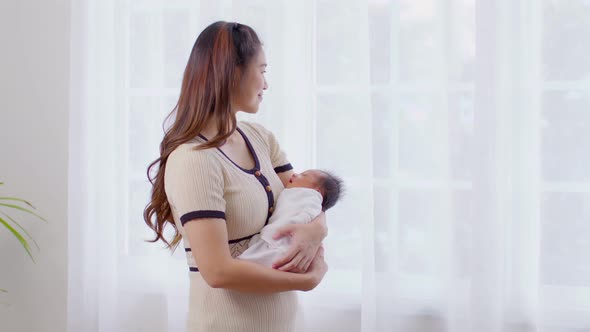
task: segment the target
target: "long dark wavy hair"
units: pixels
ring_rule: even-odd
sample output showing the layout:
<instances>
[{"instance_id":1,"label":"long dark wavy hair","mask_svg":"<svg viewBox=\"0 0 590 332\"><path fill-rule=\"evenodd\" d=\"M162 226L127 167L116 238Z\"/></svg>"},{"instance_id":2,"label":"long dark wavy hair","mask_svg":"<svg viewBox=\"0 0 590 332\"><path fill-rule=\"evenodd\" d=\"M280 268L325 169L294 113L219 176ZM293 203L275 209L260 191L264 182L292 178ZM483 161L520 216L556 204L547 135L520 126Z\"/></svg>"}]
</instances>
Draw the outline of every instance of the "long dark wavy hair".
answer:
<instances>
[{"instance_id":1,"label":"long dark wavy hair","mask_svg":"<svg viewBox=\"0 0 590 332\"><path fill-rule=\"evenodd\" d=\"M219 21L210 25L201 32L192 49L184 74L179 99L173 110L165 119L164 124L175 114L174 123L167 129L160 145L160 156L147 168L147 176L152 186L151 199L143 213L144 221L155 233L155 238L147 242L163 241L170 250L174 251L181 240L181 236L174 222L164 186L164 176L168 157L177 147L196 137L211 121L215 121L218 129L218 135L198 147L200 149L219 147L232 135L236 128L237 121L231 107L231 98L247 66L254 58L262 45L255 31L249 26L237 23ZM173 226L175 233L170 242L163 235L165 225Z\"/></svg>"}]
</instances>

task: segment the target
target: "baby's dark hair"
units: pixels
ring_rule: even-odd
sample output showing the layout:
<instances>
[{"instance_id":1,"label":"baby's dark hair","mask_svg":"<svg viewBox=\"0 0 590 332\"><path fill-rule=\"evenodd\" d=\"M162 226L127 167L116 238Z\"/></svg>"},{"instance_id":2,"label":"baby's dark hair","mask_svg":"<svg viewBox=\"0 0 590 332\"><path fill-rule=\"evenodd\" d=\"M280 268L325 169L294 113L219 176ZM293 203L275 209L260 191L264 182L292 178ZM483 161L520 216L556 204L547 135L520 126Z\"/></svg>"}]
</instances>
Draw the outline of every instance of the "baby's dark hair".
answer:
<instances>
[{"instance_id":1,"label":"baby's dark hair","mask_svg":"<svg viewBox=\"0 0 590 332\"><path fill-rule=\"evenodd\" d=\"M323 175L320 181L319 186L321 189L323 197L322 206L322 211L326 211L331 208L337 203L340 198L343 191L343 183L342 179L334 175L327 171L322 170Z\"/></svg>"}]
</instances>

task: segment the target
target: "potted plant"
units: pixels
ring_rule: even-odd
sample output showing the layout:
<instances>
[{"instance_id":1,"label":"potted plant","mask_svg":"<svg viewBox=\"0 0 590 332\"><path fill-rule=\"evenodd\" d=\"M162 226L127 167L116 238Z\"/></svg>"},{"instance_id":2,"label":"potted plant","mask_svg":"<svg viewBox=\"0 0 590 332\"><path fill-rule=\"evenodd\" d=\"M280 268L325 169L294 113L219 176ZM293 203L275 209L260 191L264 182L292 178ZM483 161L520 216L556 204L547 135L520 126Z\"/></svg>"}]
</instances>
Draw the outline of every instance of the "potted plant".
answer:
<instances>
[{"instance_id":1,"label":"potted plant","mask_svg":"<svg viewBox=\"0 0 590 332\"><path fill-rule=\"evenodd\" d=\"M33 243L35 247L39 250L39 246L31 236L9 213L16 210L28 213L46 222L44 218L34 212L35 208L31 203L23 199L14 197L4 197L0 196L0 228L5 228L18 240L33 262L34 262L34 258L32 254L30 245L28 239ZM3 289L0 289L0 292L7 292ZM4 185L4 183L0 181L0 186Z\"/></svg>"}]
</instances>

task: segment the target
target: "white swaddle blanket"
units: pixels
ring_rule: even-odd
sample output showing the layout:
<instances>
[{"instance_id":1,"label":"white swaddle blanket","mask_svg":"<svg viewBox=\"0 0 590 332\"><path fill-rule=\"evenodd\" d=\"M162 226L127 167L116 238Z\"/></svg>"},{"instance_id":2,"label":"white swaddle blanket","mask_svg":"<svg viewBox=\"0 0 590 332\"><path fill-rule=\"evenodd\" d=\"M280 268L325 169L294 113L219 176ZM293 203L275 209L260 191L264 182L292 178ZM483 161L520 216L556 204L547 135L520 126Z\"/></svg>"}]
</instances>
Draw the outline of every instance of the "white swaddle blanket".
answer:
<instances>
[{"instance_id":1,"label":"white swaddle blanket","mask_svg":"<svg viewBox=\"0 0 590 332\"><path fill-rule=\"evenodd\" d=\"M274 241L273 236L278 230L281 227L288 224L304 224L308 223L321 213L322 195L317 191L313 189L296 187L284 189L277 200L274 212L269 220L269 224L264 227L259 234L255 235L250 241L248 249L243 252L238 258L244 260L253 261L263 265L271 267L274 262L287 252L290 244L290 238L286 236Z\"/></svg>"}]
</instances>

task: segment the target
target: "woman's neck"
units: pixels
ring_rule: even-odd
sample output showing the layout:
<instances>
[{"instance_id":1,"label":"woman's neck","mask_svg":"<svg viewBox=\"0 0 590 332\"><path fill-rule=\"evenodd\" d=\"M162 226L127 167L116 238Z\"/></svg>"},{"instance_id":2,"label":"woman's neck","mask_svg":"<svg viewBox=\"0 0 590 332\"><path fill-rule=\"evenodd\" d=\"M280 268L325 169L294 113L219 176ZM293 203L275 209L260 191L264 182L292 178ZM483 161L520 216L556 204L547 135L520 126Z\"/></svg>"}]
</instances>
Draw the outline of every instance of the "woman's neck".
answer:
<instances>
[{"instance_id":1,"label":"woman's neck","mask_svg":"<svg viewBox=\"0 0 590 332\"><path fill-rule=\"evenodd\" d=\"M209 122L201 132L200 134L204 136L209 140L213 139L219 132L218 128L217 127L217 120L213 119L209 121ZM230 144L234 142L237 138L236 134L238 134L236 130L231 136L227 139L226 144Z\"/></svg>"}]
</instances>

